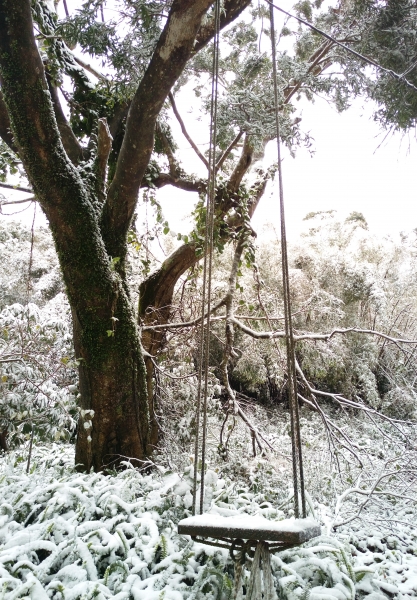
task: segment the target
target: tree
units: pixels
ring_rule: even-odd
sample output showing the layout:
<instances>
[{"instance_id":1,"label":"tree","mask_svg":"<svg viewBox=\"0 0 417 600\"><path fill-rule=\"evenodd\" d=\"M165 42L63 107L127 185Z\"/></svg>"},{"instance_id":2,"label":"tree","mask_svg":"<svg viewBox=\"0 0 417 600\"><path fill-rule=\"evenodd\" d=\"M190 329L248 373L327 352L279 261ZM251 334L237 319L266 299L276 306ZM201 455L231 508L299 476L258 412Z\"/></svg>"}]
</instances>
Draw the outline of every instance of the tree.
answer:
<instances>
[{"instance_id":1,"label":"tree","mask_svg":"<svg viewBox=\"0 0 417 600\"><path fill-rule=\"evenodd\" d=\"M365 55L371 57L386 69L402 74L405 79L413 85L417 85L417 72L415 58L415 50L417 39L417 12L415 4L412 0L386 0L382 2L358 0L352 6L351 18L361 22L360 34L355 41L355 47ZM391 128L405 131L415 126L417 115L417 100L416 91L410 86L405 86L401 80L395 79L386 71L378 71L374 77L364 79L363 85L366 92L376 103L375 119L381 123L387 129Z\"/></svg>"},{"instance_id":2,"label":"tree","mask_svg":"<svg viewBox=\"0 0 417 600\"><path fill-rule=\"evenodd\" d=\"M127 243L140 188L156 189L168 185L204 195L207 183L185 172L175 158L175 144L166 117L169 101L186 135L186 130L175 104L174 94L186 81L211 71L211 57L207 45L214 33L213 2L209 0L187 0L122 2L119 15L123 25L101 19L104 2L87 0L77 14L60 21L47 0L23 0L16 6L12 0L0 0L0 136L2 140L0 172L15 169L20 160L32 189L48 219L56 247L72 312L75 353L79 363L81 415L94 410L93 429L80 418L75 461L85 468L101 469L128 456L141 461L149 455L158 435L152 407L153 356L157 355L164 342L163 330L147 328L141 339L140 326L166 324L170 316L173 293L180 276L201 259L205 212L201 200L196 208L197 224L191 236L140 286L139 327L127 285L126 264ZM216 191L215 241L219 250L229 241L248 239L250 220L273 172L258 169L256 182L249 186L243 179L275 134L270 79L271 63L267 55L259 50L257 28L246 20L234 25L224 34L231 51L219 64L225 92L220 100L217 169L224 172ZM291 100L302 92L311 98L316 89L335 95L340 105L340 81L319 76L335 61L342 61L333 42L296 31L295 53L280 52L280 85L283 140L291 147L305 141L292 114ZM250 0L225 0L222 7L220 28L231 25L250 4ZM112 71L107 78L71 52L77 43L84 53L100 57ZM341 29L342 12L332 11L320 19L329 31ZM303 1L296 9L310 19L313 4ZM265 17L265 6L252 10L252 20ZM63 95L71 110L69 122L60 102ZM167 159L168 169L161 168L160 155ZM72 82L70 91L64 86L64 75ZM196 92L205 94L201 83ZM203 163L208 160L196 149Z\"/></svg>"},{"instance_id":3,"label":"tree","mask_svg":"<svg viewBox=\"0 0 417 600\"><path fill-rule=\"evenodd\" d=\"M27 177L49 221L72 310L75 352L79 362L81 410L94 410L95 419L92 433L80 423L75 460L86 467L98 469L127 455L141 460L149 453L156 431L151 432L152 409L149 398L151 363L147 378L140 337L126 283L125 265L128 234L141 184L157 187L169 184L196 191L204 191L205 183L185 178L173 159L169 132L157 123L167 97L189 60L204 48L213 35L212 1L174 1L167 14L165 3L137 2L128 17L132 31L117 47L114 40L117 35L111 26L99 26L95 20L100 4L87 2L78 17L60 25L46 1L40 0L31 5L28 1L17 7L6 1L0 5L0 58L2 82L0 132L7 149L3 156L11 165L10 150L22 163ZM156 309L169 305L177 278L201 257L201 227L194 239L182 246L141 289L140 315L144 316L149 305ZM245 134L242 152L226 184L218 193L218 219L220 244L228 238L227 226L236 229L243 220L234 213L238 205L242 180L258 147L248 127L234 135L234 145L229 142L220 162L224 162L239 139ZM110 44L114 63L121 62L126 43L134 51L140 67L112 85L99 75L99 83L94 86L69 49L74 39L94 54L106 53ZM152 172L150 160L154 148L155 134L170 162L169 173ZM69 101L72 112L71 124L67 122L61 106L59 92L63 74L71 76L73 88ZM249 0L228 0L224 5L221 20L222 29L231 22L250 4ZM266 177L252 187L246 215L252 214L264 190ZM156 351L162 337L155 335L145 342L149 350ZM35 41L33 19L39 32L39 47ZM137 34L143 45L138 48L131 40ZM260 146L272 137L270 132Z\"/></svg>"},{"instance_id":4,"label":"tree","mask_svg":"<svg viewBox=\"0 0 417 600\"><path fill-rule=\"evenodd\" d=\"M95 412L93 430L85 429L81 420L77 437L76 462L87 468L101 469L106 465L117 463L123 455L143 460L150 451L150 420L145 367L139 333L126 284L125 265L127 235L136 205L138 192L152 154L156 120L172 87L176 83L192 53L207 43L213 34L212 20L204 21L212 3L208 0L174 0L159 34L144 73L130 101L119 105L114 112L127 114L123 138L110 182L106 185L107 162L111 149L111 131L117 135L116 117L108 124L105 119L98 120L95 146L87 149L79 143L60 106L56 79L60 76L42 55L36 41L30 0L0 2L0 62L2 91L0 128L4 142L17 153L24 166L27 177L50 224L72 311L75 349L79 362L81 409ZM52 44L51 54L59 55L74 78L78 78L78 92L88 93L89 81L60 40L50 43L46 30L55 24L47 4L41 1L32 4L46 56ZM243 0L229 0L225 5L222 26L234 19L250 2ZM143 15L140 25L146 26L146 3L138 3ZM151 35L141 41L153 42ZM155 37L155 26L149 28Z\"/></svg>"}]
</instances>

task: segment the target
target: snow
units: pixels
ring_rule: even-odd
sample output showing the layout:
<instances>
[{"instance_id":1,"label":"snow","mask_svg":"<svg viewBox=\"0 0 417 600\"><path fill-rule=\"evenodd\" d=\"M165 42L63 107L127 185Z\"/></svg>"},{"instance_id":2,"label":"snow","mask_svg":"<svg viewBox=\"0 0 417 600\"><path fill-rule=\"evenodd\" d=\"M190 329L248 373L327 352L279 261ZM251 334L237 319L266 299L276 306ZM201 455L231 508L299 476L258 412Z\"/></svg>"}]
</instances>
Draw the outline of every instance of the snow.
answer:
<instances>
[{"instance_id":1,"label":"snow","mask_svg":"<svg viewBox=\"0 0 417 600\"><path fill-rule=\"evenodd\" d=\"M312 519L287 519L276 521L268 520L264 516L243 514L228 517L216 515L216 507L212 508L212 514L204 514L181 520L178 525L178 533L194 536L200 536L211 538L238 538L269 541L289 545L300 544L320 534L320 525Z\"/></svg>"},{"instance_id":2,"label":"snow","mask_svg":"<svg viewBox=\"0 0 417 600\"><path fill-rule=\"evenodd\" d=\"M0 459L0 589L4 600L27 597L36 600L73 600L94 598L178 600L228 598L233 584L233 565L226 550L197 543L177 533L177 522L182 521L209 525L227 522L244 527L249 521L252 525L297 532L307 523L314 527L315 520L279 519L279 513L260 495L237 489L227 480L209 475L211 488L223 493L213 496L210 514L191 517L186 499L192 488L192 468L182 473L171 473L159 468L149 475L132 469L113 475L75 473L71 466L73 459L71 446L54 444L48 447L34 447L34 472L26 475L24 461L17 461L15 452ZM401 534L385 536L371 525L367 528L344 526L337 537L324 535L313 539L301 546L271 555L271 567L275 585L281 599L292 600L384 600L391 598L406 600L417 597L417 536L413 529L399 528ZM250 564L244 568L244 581L248 582ZM240 512L246 505L252 512L251 517ZM274 521L264 517L266 509Z\"/></svg>"},{"instance_id":3,"label":"snow","mask_svg":"<svg viewBox=\"0 0 417 600\"><path fill-rule=\"evenodd\" d=\"M204 514L191 517L180 521L179 525L194 527L208 528L213 527L221 527L225 529L252 530L255 532L261 531L297 533L305 532L305 529L318 527L318 523L312 519L287 519L276 522L272 521L260 516L254 516L242 515L230 517L223 517L216 514Z\"/></svg>"}]
</instances>

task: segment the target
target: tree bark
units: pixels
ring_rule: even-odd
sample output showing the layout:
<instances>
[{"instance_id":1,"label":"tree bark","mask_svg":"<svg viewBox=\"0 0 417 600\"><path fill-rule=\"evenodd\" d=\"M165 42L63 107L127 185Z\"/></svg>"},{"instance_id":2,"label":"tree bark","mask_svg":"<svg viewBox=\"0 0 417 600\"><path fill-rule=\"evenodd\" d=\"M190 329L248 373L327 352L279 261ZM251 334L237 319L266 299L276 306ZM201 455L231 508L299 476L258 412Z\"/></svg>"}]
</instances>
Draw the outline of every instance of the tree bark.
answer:
<instances>
[{"instance_id":1,"label":"tree bark","mask_svg":"<svg viewBox=\"0 0 417 600\"><path fill-rule=\"evenodd\" d=\"M111 464L116 465L127 456L141 462L149 452L149 424L145 370L138 331L125 281L116 271L102 239L99 220L99 198L94 195L94 187L84 182L65 151L59 132L41 58L35 42L29 1L0 0L0 67L2 79L2 89L16 146L28 177L50 224L62 271L73 316L73 326L76 355L79 360L80 390L80 408L95 413L82 413L76 448L76 460L81 468L100 470Z\"/></svg>"},{"instance_id":2,"label":"tree bark","mask_svg":"<svg viewBox=\"0 0 417 600\"><path fill-rule=\"evenodd\" d=\"M109 322L109 329L103 333L101 319L90 318L90 327L83 326L77 314L73 314L74 347L79 361L79 386L81 398L75 461L83 467L92 468L96 471L119 465L121 461L129 459L137 466L150 454L150 428L146 386L146 370L141 351L136 325L129 301L122 288L119 296L116 291L113 297L114 307L108 306L114 313L114 320ZM96 341L92 348L89 337L91 332ZM100 331L95 334L94 329L97 325Z\"/></svg>"}]
</instances>

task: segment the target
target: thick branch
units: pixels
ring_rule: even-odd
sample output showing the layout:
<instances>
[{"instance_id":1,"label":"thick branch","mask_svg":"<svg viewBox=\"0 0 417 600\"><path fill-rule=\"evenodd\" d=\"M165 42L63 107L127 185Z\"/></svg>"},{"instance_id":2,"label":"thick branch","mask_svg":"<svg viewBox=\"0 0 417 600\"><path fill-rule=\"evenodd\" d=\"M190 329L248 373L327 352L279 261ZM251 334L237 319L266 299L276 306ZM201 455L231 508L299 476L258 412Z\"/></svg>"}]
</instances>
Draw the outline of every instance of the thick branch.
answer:
<instances>
[{"instance_id":1,"label":"thick branch","mask_svg":"<svg viewBox=\"0 0 417 600\"><path fill-rule=\"evenodd\" d=\"M148 277L148 279L142 282L139 289L139 317L145 325L166 323L170 314L172 297L176 283L181 275L196 262L195 251L195 243L191 243L182 245L169 257L164 261L159 270ZM143 343L146 350L152 355L156 355L164 337L164 331L154 335L151 331L145 331L143 337Z\"/></svg>"},{"instance_id":2,"label":"thick branch","mask_svg":"<svg viewBox=\"0 0 417 600\"><path fill-rule=\"evenodd\" d=\"M195 39L205 13L210 5L210 0L174 0L167 21L147 70L132 101L127 119L126 130L104 211L102 228L108 250L112 256L122 256L124 252L124 240L136 205L139 188L153 149L155 123L158 115L172 87L182 72L191 55Z\"/></svg>"},{"instance_id":3,"label":"thick branch","mask_svg":"<svg viewBox=\"0 0 417 600\"><path fill-rule=\"evenodd\" d=\"M105 118L98 119L97 146L97 154L95 162L95 168L97 183L96 190L99 201L103 203L105 199L105 185L108 159L111 151L113 138L112 137Z\"/></svg>"},{"instance_id":4,"label":"thick branch","mask_svg":"<svg viewBox=\"0 0 417 600\"><path fill-rule=\"evenodd\" d=\"M94 315L107 314L107 305L114 292L114 278L111 273L111 266L99 233L97 222L91 199L91 192L84 185L77 170L68 157L61 140L45 75L43 64L34 35L30 0L0 0L0 68L4 98L8 109L15 141L27 175L35 195L47 216L58 251L62 270L72 308L84 316L94 303Z\"/></svg>"},{"instance_id":5,"label":"thick branch","mask_svg":"<svg viewBox=\"0 0 417 600\"><path fill-rule=\"evenodd\" d=\"M0 91L0 136L4 142L8 145L13 152L18 153L18 150L14 142L13 136L12 134L10 120L6 104L5 104L2 92Z\"/></svg>"},{"instance_id":6,"label":"thick branch","mask_svg":"<svg viewBox=\"0 0 417 600\"><path fill-rule=\"evenodd\" d=\"M243 135L243 131L239 131L239 132L226 149L219 159L216 165L216 171L220 169L231 152L235 147L238 143Z\"/></svg>"},{"instance_id":7,"label":"thick branch","mask_svg":"<svg viewBox=\"0 0 417 600\"><path fill-rule=\"evenodd\" d=\"M334 45L333 42L327 40L320 45L320 46L313 54L308 61L309 67L307 73L316 76L320 75L332 62L327 60L323 61L323 59L329 52ZM294 95L298 92L302 85L303 80L299 80L293 84L288 86L284 90L284 101L287 105Z\"/></svg>"},{"instance_id":8,"label":"thick branch","mask_svg":"<svg viewBox=\"0 0 417 600\"><path fill-rule=\"evenodd\" d=\"M220 28L222 29L235 20L250 4L252 0L225 0L223 4L220 19ZM212 19L200 28L194 47L194 52L196 53L206 46L209 41L213 38L215 32L214 25L214 19Z\"/></svg>"},{"instance_id":9,"label":"thick branch","mask_svg":"<svg viewBox=\"0 0 417 600\"><path fill-rule=\"evenodd\" d=\"M34 36L30 2L26 0L16 3L12 0L0 0L0 65L4 98L10 115L15 142L34 191L50 219L52 207L58 204L68 205L68 191L73 199L81 193L81 182L62 145L45 76L43 65ZM70 193L71 186L75 187Z\"/></svg>"},{"instance_id":10,"label":"thick branch","mask_svg":"<svg viewBox=\"0 0 417 600\"><path fill-rule=\"evenodd\" d=\"M176 159L170 143L166 136L164 131L157 120L155 130L157 135L161 142L166 156L168 160L169 166L169 171L171 175L176 176L178 172L178 162Z\"/></svg>"},{"instance_id":11,"label":"thick branch","mask_svg":"<svg viewBox=\"0 0 417 600\"><path fill-rule=\"evenodd\" d=\"M48 86L52 101L56 120L61 136L62 142L69 158L76 165L82 160L83 156L82 148L73 132L71 127L66 118L61 105L59 97L58 90L53 84L50 77L47 75Z\"/></svg>"},{"instance_id":12,"label":"thick branch","mask_svg":"<svg viewBox=\"0 0 417 600\"><path fill-rule=\"evenodd\" d=\"M140 285L140 316L147 325L154 324L153 320L157 317L156 325L164 325L169 319L173 293L176 281L183 273L197 263L201 256L196 256L196 245L185 244L173 253L163 264L160 269ZM165 336L162 331L154 332L148 330L144 337L144 345L151 354L155 355L162 344ZM269 175L268 171L259 182L252 187L252 198L249 208L249 216L252 216L264 191ZM227 211L232 206L233 198L229 193L216 199L218 209L216 216L217 224L222 222ZM228 225L237 229L242 226L242 218L237 216L230 219ZM167 286L166 272L169 273L169 285ZM228 235L226 230L224 237ZM154 313L153 308L157 309Z\"/></svg>"},{"instance_id":13,"label":"thick branch","mask_svg":"<svg viewBox=\"0 0 417 600\"><path fill-rule=\"evenodd\" d=\"M206 181L198 179L186 179L179 176L175 176L171 174L165 173L160 173L156 178L152 180L152 186L159 189L167 185L172 185L172 186L185 191L194 192L199 193L206 190ZM141 187L146 188L150 184L144 183Z\"/></svg>"},{"instance_id":14,"label":"thick branch","mask_svg":"<svg viewBox=\"0 0 417 600\"><path fill-rule=\"evenodd\" d=\"M245 137L242 150L241 155L237 164L232 174L229 179L227 187L231 193L237 193L239 187L245 174L246 174L252 163L254 151L250 138L250 137L247 133Z\"/></svg>"}]
</instances>

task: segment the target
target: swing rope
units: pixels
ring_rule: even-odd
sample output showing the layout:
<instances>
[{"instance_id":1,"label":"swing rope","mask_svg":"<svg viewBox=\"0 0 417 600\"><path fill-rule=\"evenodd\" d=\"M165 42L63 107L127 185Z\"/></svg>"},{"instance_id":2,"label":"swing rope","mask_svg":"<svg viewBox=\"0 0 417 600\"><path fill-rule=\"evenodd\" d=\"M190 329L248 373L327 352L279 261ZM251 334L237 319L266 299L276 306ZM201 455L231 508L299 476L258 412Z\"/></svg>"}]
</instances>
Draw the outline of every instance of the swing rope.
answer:
<instances>
[{"instance_id":1,"label":"swing rope","mask_svg":"<svg viewBox=\"0 0 417 600\"><path fill-rule=\"evenodd\" d=\"M200 490L199 513L203 514L204 500L204 487L207 433L207 408L210 338L212 273L216 179L217 110L219 69L220 0L216 0L214 7L214 21L215 31L213 46L209 155L208 166L208 183L206 199L206 214L203 272L202 309L198 358L198 379L196 417L196 433L194 453L193 492L193 516L197 511L198 472L200 472ZM274 6L270 4L271 39L275 120L278 164L279 198L281 227L281 243L284 310L286 342L288 389L290 413L294 495L294 512L296 519L301 515L306 518L306 506L299 415L295 359L295 347L293 335L286 233L282 171L279 107L278 80L276 62L276 44L274 22ZM200 442L200 427L201 417L203 417L201 445L201 465L199 470Z\"/></svg>"},{"instance_id":2,"label":"swing rope","mask_svg":"<svg viewBox=\"0 0 417 600\"><path fill-rule=\"evenodd\" d=\"M277 148L279 195L281 230L282 269L286 349L287 359L287 386L289 398L291 430L294 495L294 510L296 519L300 516L299 493L301 497L301 512L304 519L306 515L306 507L300 428L295 359L295 347L293 334L290 291L285 216L282 171L279 107L278 82L276 60L276 43L274 21L274 7L270 3L271 48L272 52L272 62L274 97L275 120Z\"/></svg>"},{"instance_id":3,"label":"swing rope","mask_svg":"<svg viewBox=\"0 0 417 600\"><path fill-rule=\"evenodd\" d=\"M203 275L202 310L198 359L198 378L196 424L196 433L194 455L193 500L193 515L196 515L197 505L198 465L200 450L200 429L201 411L203 414L201 449L201 459L200 500L199 513L203 514L204 496L204 486L206 455L207 423L207 408L209 365L210 337L212 273L216 179L217 114L219 67L220 13L220 0L216 0L214 7L214 30L211 96L210 133L208 165L208 184L206 198L206 212Z\"/></svg>"}]
</instances>

